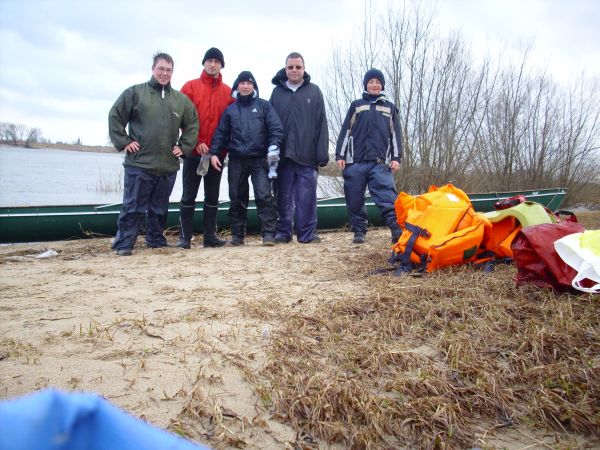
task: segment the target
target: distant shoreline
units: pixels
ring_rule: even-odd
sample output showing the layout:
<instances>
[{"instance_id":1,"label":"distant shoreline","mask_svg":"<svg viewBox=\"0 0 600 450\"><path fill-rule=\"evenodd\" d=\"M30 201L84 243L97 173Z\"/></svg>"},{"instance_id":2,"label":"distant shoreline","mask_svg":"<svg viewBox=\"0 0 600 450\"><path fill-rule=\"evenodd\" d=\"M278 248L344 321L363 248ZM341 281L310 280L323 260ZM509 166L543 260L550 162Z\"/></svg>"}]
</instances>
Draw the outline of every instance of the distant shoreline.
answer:
<instances>
[{"instance_id":1,"label":"distant shoreline","mask_svg":"<svg viewBox=\"0 0 600 450\"><path fill-rule=\"evenodd\" d=\"M83 152L108 153L116 153L117 151L113 146L99 146L81 145L61 143L32 143L27 146L24 142L19 142L16 146L12 142L0 141L0 144L8 147L21 148L25 151L29 149L40 149L38 150L54 149Z\"/></svg>"}]
</instances>

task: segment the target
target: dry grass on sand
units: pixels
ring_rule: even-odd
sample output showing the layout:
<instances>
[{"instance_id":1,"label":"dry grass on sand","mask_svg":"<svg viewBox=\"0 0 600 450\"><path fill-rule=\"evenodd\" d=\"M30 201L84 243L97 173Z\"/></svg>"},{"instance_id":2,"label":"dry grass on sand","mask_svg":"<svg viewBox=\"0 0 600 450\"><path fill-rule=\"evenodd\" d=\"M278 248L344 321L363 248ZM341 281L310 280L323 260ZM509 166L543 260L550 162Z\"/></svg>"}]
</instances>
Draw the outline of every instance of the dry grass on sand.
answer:
<instances>
[{"instance_id":1,"label":"dry grass on sand","mask_svg":"<svg viewBox=\"0 0 600 450\"><path fill-rule=\"evenodd\" d=\"M23 244L0 247L0 397L9 398L50 386L68 390L97 392L138 417L215 448L523 448L591 448L600 446L600 303L597 295L559 295L531 287L514 287L514 266L501 266L489 275L464 266L424 276L367 275L371 270L386 266L389 232L374 229L364 246L351 245L349 233L324 233L321 245L288 244L266 249L255 236L242 248L177 250L136 248L133 257L115 258L106 238L42 244ZM579 214L587 228L600 228L600 214ZM59 253L55 258L32 258L50 248Z\"/></svg>"}]
</instances>

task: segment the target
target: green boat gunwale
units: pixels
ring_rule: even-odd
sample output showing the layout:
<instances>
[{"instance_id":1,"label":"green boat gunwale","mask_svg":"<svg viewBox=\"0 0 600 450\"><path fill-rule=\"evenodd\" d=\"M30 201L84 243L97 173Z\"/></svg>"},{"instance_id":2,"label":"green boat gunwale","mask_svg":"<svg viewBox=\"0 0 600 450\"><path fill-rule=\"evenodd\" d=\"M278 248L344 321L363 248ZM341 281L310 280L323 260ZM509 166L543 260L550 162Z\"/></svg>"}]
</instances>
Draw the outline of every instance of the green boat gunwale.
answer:
<instances>
[{"instance_id":1,"label":"green boat gunwale","mask_svg":"<svg viewBox=\"0 0 600 450\"><path fill-rule=\"evenodd\" d=\"M103 235L110 236L115 235L117 218L120 211L121 203L99 205L59 205L20 207L0 207L0 243L47 241ZM475 209L482 212L493 210L494 203L501 199L524 194L529 200L536 201L553 210L558 210L567 192L567 188L547 188L543 189L503 192L492 192L468 194ZM348 217L344 196L317 200L318 222L318 229L339 229L347 227ZM369 221L372 226L383 226L378 209L370 198L367 198L366 205ZM178 227L179 202L171 202L168 209L167 228ZM248 231L260 231L255 203L251 202L248 207ZM227 215L229 201L219 202L218 223L220 229L227 229L229 224ZM194 218L194 232L202 232L202 202L197 202Z\"/></svg>"}]
</instances>

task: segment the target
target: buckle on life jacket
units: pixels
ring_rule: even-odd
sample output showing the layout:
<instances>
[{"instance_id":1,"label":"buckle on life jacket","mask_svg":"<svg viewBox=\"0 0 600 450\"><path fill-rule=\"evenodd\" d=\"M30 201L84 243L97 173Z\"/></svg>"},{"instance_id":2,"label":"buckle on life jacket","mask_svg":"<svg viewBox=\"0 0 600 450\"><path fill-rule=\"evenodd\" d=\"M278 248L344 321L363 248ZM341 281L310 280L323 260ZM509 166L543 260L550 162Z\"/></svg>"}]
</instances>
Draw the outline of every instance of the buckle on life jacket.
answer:
<instances>
[{"instance_id":1,"label":"buckle on life jacket","mask_svg":"<svg viewBox=\"0 0 600 450\"><path fill-rule=\"evenodd\" d=\"M431 233L427 229L405 222L405 229L412 233L408 241L404 252L396 254L392 253L392 257L390 259L390 263L398 262L399 266L394 274L398 275L402 273L407 273L415 269L419 269L419 271L423 271L427 263L426 259L426 255L421 255L421 263L416 265L412 263L410 258L416 241L419 236L428 239L431 237Z\"/></svg>"},{"instance_id":2,"label":"buckle on life jacket","mask_svg":"<svg viewBox=\"0 0 600 450\"><path fill-rule=\"evenodd\" d=\"M427 229L423 228L419 228L419 230L418 235L424 238L425 239L429 239L431 238L431 234Z\"/></svg>"}]
</instances>

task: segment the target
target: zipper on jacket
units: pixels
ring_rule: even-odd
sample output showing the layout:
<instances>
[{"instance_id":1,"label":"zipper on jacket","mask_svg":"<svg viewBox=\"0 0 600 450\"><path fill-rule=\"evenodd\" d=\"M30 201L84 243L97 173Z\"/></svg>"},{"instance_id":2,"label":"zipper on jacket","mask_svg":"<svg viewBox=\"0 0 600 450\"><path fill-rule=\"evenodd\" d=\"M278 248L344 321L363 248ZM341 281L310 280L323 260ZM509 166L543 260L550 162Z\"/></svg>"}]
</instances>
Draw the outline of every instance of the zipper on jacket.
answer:
<instances>
[{"instance_id":1,"label":"zipper on jacket","mask_svg":"<svg viewBox=\"0 0 600 450\"><path fill-rule=\"evenodd\" d=\"M161 97L163 100L165 97L165 93L164 86L162 86L162 90Z\"/></svg>"}]
</instances>

